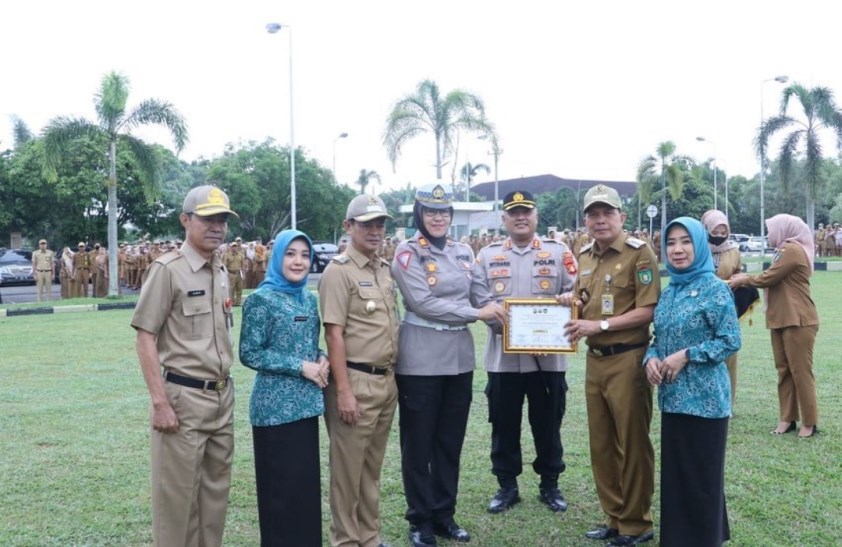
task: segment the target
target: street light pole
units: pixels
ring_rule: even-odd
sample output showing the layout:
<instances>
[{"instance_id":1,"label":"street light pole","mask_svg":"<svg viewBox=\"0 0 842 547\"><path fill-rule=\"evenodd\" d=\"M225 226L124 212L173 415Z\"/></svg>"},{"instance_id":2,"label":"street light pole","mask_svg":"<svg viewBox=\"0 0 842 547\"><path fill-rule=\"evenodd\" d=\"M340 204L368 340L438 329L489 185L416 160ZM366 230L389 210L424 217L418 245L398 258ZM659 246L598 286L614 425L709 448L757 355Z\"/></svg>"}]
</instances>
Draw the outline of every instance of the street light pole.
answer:
<instances>
[{"instance_id":1,"label":"street light pole","mask_svg":"<svg viewBox=\"0 0 842 547\"><path fill-rule=\"evenodd\" d=\"M713 156L711 160L714 170L714 209L718 209L718 202L717 198L718 192L717 182L716 153L716 146L714 142L702 136L698 136L695 140L702 142L706 142L712 146L713 152ZM728 207L727 196L725 205L726 211ZM726 216L727 218L727 211Z\"/></svg>"},{"instance_id":2,"label":"street light pole","mask_svg":"<svg viewBox=\"0 0 842 547\"><path fill-rule=\"evenodd\" d=\"M332 169L335 181L337 179L336 172L336 144L339 139L348 138L348 132L342 132L334 139L333 144L333 154Z\"/></svg>"},{"instance_id":3,"label":"street light pole","mask_svg":"<svg viewBox=\"0 0 842 547\"><path fill-rule=\"evenodd\" d=\"M760 154L760 232L761 242L765 241L765 160L765 151L761 147ZM760 110L760 126L762 131L764 120L764 105L763 92L765 83L773 81L780 83L786 83L788 80L788 76L782 75L770 79L762 80L760 88L761 93ZM761 256L765 255L765 243L761 243Z\"/></svg>"},{"instance_id":4,"label":"street light pole","mask_svg":"<svg viewBox=\"0 0 842 547\"><path fill-rule=\"evenodd\" d=\"M296 186L295 169L295 151L294 128L293 76L292 30L290 26L277 23L270 23L265 26L268 33L273 34L278 32L283 28L287 28L289 43L289 97L290 119L290 148L289 152L290 160L290 225L293 230L297 228Z\"/></svg>"}]
</instances>

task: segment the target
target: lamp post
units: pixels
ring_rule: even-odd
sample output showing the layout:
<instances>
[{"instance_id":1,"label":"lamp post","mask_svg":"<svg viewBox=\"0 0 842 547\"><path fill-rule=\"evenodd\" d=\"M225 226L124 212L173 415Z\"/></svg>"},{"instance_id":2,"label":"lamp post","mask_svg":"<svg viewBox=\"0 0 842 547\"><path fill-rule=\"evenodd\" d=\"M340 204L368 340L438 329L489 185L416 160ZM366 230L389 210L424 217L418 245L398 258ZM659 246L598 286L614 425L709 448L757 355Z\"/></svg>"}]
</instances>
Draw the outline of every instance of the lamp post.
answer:
<instances>
[{"instance_id":1,"label":"lamp post","mask_svg":"<svg viewBox=\"0 0 842 547\"><path fill-rule=\"evenodd\" d=\"M283 28L287 28L289 43L289 97L290 119L290 149L289 151L290 159L290 225L292 229L297 229L296 196L295 157L294 123L293 78L292 32L290 26L277 23L270 23L266 25L266 30L271 34L277 33Z\"/></svg>"},{"instance_id":2,"label":"lamp post","mask_svg":"<svg viewBox=\"0 0 842 547\"><path fill-rule=\"evenodd\" d=\"M761 147L760 154L760 232L761 242L765 241L765 156L765 152ZM774 81L780 83L786 83L788 80L788 76L784 75L779 76L761 81L760 92L761 92L760 111L760 126L762 131L764 120L764 107L763 92L765 83ZM765 255L765 243L761 245L761 256Z\"/></svg>"},{"instance_id":3,"label":"lamp post","mask_svg":"<svg viewBox=\"0 0 842 547\"><path fill-rule=\"evenodd\" d=\"M714 167L714 209L718 209L718 203L717 196L718 192L717 183L716 151L716 146L714 142L702 136L699 136L695 139L700 142L706 142L712 146L713 150L713 157L711 158L712 164ZM725 207L727 211L727 207L728 209L727 197Z\"/></svg>"},{"instance_id":4,"label":"lamp post","mask_svg":"<svg viewBox=\"0 0 842 547\"><path fill-rule=\"evenodd\" d=\"M336 179L336 144L339 139L348 138L348 132L341 132L333 141L333 154L332 169L334 176L335 181Z\"/></svg>"}]
</instances>

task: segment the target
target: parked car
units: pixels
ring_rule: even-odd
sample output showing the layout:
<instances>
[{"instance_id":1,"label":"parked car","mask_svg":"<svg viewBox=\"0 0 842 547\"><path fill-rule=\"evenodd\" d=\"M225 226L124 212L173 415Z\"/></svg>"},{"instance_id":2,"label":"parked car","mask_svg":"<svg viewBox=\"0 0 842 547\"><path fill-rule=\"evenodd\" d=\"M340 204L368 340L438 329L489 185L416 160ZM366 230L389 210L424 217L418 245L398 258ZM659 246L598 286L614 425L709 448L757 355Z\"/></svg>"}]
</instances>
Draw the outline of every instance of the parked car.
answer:
<instances>
[{"instance_id":1,"label":"parked car","mask_svg":"<svg viewBox=\"0 0 842 547\"><path fill-rule=\"evenodd\" d=\"M741 246L742 244L750 238L750 236L746 234L737 234L734 233L730 234L728 239L737 243Z\"/></svg>"},{"instance_id":2,"label":"parked car","mask_svg":"<svg viewBox=\"0 0 842 547\"><path fill-rule=\"evenodd\" d=\"M765 237L763 238L756 236L752 236L745 241L740 243L740 251L745 252L759 252L763 251L768 248L768 243Z\"/></svg>"},{"instance_id":3,"label":"parked car","mask_svg":"<svg viewBox=\"0 0 842 547\"><path fill-rule=\"evenodd\" d=\"M311 264L310 272L315 273L319 273L323 272L325 268L332 258L338 254L338 247L332 243L322 242L314 242L313 247L315 258Z\"/></svg>"},{"instance_id":4,"label":"parked car","mask_svg":"<svg viewBox=\"0 0 842 547\"><path fill-rule=\"evenodd\" d=\"M10 249L8 250L0 251L0 285L6 286L13 285L33 285L36 283L32 266L32 256L31 251L18 249Z\"/></svg>"}]
</instances>

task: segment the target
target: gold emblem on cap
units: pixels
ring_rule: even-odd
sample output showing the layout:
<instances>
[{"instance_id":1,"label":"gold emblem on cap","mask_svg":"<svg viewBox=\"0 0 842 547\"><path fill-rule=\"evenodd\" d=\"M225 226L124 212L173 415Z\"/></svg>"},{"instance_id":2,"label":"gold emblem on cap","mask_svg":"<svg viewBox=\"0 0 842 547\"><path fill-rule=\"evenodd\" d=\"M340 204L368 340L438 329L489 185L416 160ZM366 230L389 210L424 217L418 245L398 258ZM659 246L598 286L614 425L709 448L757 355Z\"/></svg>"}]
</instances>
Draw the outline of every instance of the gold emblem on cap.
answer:
<instances>
[{"instance_id":1,"label":"gold emblem on cap","mask_svg":"<svg viewBox=\"0 0 842 547\"><path fill-rule=\"evenodd\" d=\"M520 202L524 200L524 196L520 192L516 192L513 197L513 201L516 202Z\"/></svg>"},{"instance_id":2,"label":"gold emblem on cap","mask_svg":"<svg viewBox=\"0 0 842 547\"><path fill-rule=\"evenodd\" d=\"M214 186L209 192L207 198L207 202L213 204L224 204L225 199L222 191Z\"/></svg>"},{"instance_id":3,"label":"gold emblem on cap","mask_svg":"<svg viewBox=\"0 0 842 547\"><path fill-rule=\"evenodd\" d=\"M443 200L446 194L444 189L441 185L437 185L433 189L431 193L432 197L436 200Z\"/></svg>"}]
</instances>

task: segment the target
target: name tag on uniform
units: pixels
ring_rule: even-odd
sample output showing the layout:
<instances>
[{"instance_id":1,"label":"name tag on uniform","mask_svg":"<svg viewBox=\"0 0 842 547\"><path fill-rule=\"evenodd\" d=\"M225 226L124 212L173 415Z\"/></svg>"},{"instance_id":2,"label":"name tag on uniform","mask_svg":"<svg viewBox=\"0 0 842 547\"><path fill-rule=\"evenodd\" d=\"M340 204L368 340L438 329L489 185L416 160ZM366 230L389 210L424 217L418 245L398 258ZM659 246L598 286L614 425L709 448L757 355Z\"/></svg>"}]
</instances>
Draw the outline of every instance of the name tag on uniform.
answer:
<instances>
[{"instance_id":1,"label":"name tag on uniform","mask_svg":"<svg viewBox=\"0 0 842 547\"><path fill-rule=\"evenodd\" d=\"M614 315L614 303L612 294L603 294L601 298L602 308L602 315Z\"/></svg>"},{"instance_id":2,"label":"name tag on uniform","mask_svg":"<svg viewBox=\"0 0 842 547\"><path fill-rule=\"evenodd\" d=\"M206 294L206 290L193 290L187 292L187 296L190 297L202 296Z\"/></svg>"},{"instance_id":3,"label":"name tag on uniform","mask_svg":"<svg viewBox=\"0 0 842 547\"><path fill-rule=\"evenodd\" d=\"M295 316L294 319L295 322L306 322L308 318L307 316Z\"/></svg>"},{"instance_id":4,"label":"name tag on uniform","mask_svg":"<svg viewBox=\"0 0 842 547\"><path fill-rule=\"evenodd\" d=\"M359 283L358 283L360 287L372 287L373 285L373 283L369 281L359 281Z\"/></svg>"}]
</instances>

